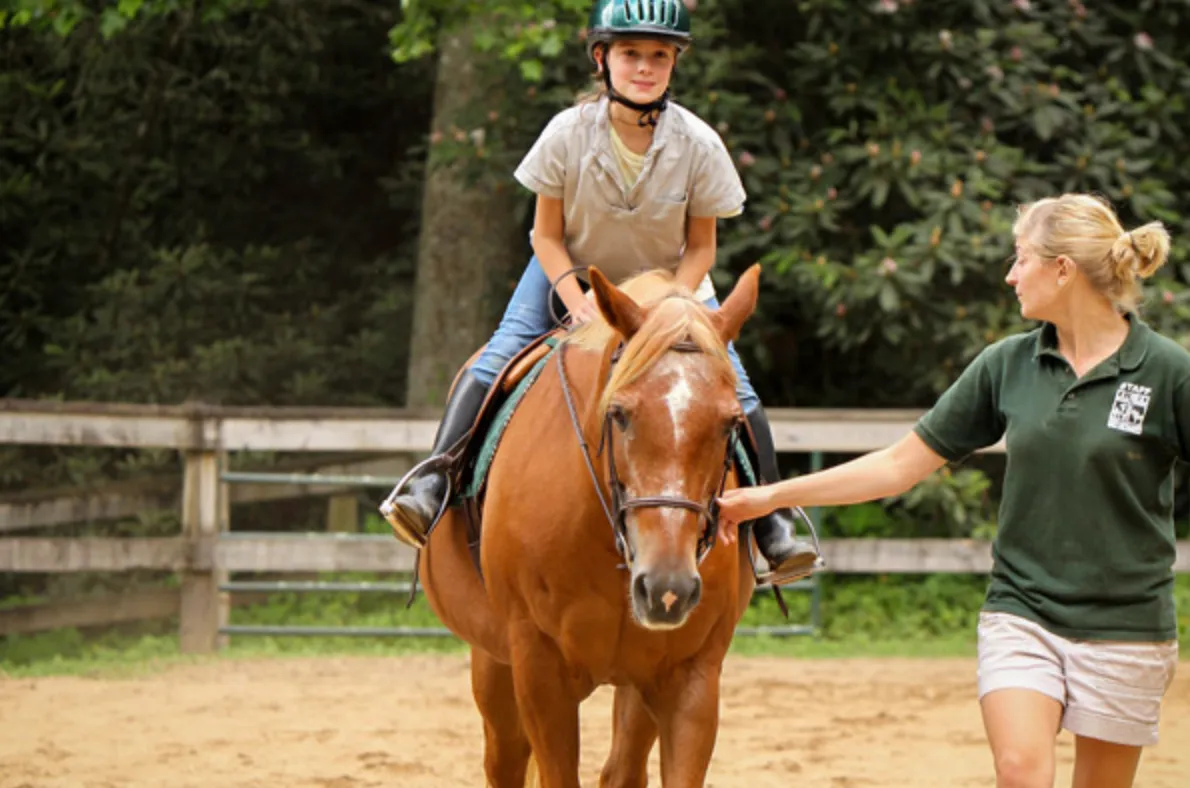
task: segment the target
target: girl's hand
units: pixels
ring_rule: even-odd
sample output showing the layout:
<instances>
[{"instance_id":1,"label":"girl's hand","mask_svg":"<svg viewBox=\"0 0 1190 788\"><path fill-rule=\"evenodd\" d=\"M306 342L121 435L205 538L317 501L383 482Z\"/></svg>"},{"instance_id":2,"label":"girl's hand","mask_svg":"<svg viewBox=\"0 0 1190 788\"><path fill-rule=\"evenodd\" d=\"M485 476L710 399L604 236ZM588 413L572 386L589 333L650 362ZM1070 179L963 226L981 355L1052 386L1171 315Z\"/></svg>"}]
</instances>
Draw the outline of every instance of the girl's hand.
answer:
<instances>
[{"instance_id":1,"label":"girl's hand","mask_svg":"<svg viewBox=\"0 0 1190 788\"><path fill-rule=\"evenodd\" d=\"M580 325L602 317L598 308L590 299L583 298L580 302L572 307L568 304L568 309L572 325Z\"/></svg>"}]
</instances>

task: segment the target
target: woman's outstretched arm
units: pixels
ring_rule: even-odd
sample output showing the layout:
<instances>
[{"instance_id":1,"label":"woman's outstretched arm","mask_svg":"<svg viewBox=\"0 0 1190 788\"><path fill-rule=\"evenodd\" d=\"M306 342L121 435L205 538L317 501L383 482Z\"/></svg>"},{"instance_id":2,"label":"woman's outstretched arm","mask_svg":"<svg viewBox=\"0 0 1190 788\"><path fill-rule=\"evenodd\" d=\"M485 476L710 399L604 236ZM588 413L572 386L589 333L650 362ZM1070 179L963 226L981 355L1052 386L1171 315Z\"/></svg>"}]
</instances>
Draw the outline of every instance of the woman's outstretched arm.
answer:
<instances>
[{"instance_id":1,"label":"woman's outstretched arm","mask_svg":"<svg viewBox=\"0 0 1190 788\"><path fill-rule=\"evenodd\" d=\"M727 491L719 500L721 524L731 526L761 517L778 508L797 506L805 507L843 505L869 501L900 494L908 490L945 464L946 460L926 445L916 433L910 432L897 443L831 468L776 483Z\"/></svg>"}]
</instances>

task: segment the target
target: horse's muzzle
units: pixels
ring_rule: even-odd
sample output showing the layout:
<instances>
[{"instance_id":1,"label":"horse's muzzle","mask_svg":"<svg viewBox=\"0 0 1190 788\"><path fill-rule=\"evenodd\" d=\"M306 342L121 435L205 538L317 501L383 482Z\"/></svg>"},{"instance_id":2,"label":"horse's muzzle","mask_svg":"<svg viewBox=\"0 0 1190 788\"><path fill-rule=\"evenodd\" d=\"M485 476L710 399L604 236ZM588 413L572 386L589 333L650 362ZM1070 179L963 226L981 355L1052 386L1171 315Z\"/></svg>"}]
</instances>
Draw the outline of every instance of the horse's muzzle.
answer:
<instances>
[{"instance_id":1,"label":"horse's muzzle","mask_svg":"<svg viewBox=\"0 0 1190 788\"><path fill-rule=\"evenodd\" d=\"M652 572L645 570L634 574L631 585L632 604L635 616L641 625L650 629L672 629L682 625L690 613L697 605L701 596L702 581L698 573L664 572Z\"/></svg>"}]
</instances>

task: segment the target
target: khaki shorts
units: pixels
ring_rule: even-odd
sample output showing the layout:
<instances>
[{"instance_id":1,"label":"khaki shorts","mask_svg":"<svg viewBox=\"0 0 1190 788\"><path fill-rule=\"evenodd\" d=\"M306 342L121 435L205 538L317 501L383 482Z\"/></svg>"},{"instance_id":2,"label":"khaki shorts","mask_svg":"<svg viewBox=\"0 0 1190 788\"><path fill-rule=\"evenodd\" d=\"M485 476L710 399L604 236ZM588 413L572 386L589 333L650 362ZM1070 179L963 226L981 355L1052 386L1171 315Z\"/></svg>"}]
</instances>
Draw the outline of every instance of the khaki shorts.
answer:
<instances>
[{"instance_id":1,"label":"khaki shorts","mask_svg":"<svg viewBox=\"0 0 1190 788\"><path fill-rule=\"evenodd\" d=\"M1034 690L1058 701L1065 707L1061 725L1074 734L1128 746L1145 746L1157 743L1161 701L1174 676L1178 657L1178 641L1158 642L1080 641L1064 639L1021 617L1001 612L980 612L978 630L978 677L980 698L992 691L1010 688Z\"/></svg>"}]
</instances>

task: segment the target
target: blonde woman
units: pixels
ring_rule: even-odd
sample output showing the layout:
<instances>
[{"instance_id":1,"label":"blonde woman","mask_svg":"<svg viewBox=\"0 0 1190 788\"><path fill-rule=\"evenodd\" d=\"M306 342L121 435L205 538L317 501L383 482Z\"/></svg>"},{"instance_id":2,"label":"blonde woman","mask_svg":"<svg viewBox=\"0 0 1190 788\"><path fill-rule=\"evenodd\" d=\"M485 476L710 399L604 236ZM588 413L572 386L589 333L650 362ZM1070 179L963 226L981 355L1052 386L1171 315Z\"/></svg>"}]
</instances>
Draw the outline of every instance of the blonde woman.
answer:
<instances>
[{"instance_id":1,"label":"blonde woman","mask_svg":"<svg viewBox=\"0 0 1190 788\"><path fill-rule=\"evenodd\" d=\"M1143 747L1157 742L1160 705L1175 672L1178 651L1174 602L1173 466L1177 459L1190 460L1190 352L1150 328L1136 315L1140 281L1165 264L1170 238L1159 222L1125 232L1110 205L1091 195L1067 194L1023 206L1015 223L1016 257L1006 280L1016 293L1023 317L1042 322L1036 330L1006 338L985 349L900 442L837 467L771 485L731 491L720 500L723 520L736 525L780 506L842 505L901 494L942 466L1006 438L1007 466L990 583L978 624L978 685L983 716L1000 788L1053 785L1056 735L1062 726L1076 736L1075 787L1120 788L1132 785Z\"/></svg>"}]
</instances>

